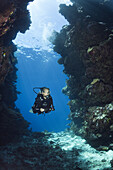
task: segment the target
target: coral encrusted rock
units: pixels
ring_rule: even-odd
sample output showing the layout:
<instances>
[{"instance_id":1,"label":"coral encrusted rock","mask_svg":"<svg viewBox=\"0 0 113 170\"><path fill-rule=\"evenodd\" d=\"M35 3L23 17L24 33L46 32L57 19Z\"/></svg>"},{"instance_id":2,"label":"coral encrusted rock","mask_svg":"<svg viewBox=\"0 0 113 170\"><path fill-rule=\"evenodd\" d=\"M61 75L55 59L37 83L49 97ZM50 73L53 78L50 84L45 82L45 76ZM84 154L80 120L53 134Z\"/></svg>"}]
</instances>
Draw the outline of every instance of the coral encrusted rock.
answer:
<instances>
[{"instance_id":1,"label":"coral encrusted rock","mask_svg":"<svg viewBox=\"0 0 113 170\"><path fill-rule=\"evenodd\" d=\"M16 52L16 47L12 42L12 41L16 36L19 31L23 33L29 28L31 22L30 21L30 17L29 13L27 9L28 2L33 0L10 0L12 1L5 0L1 0L0 3L0 145L3 145L13 141L19 140L24 134L29 134L29 132L28 128L29 124L23 117L19 112L19 111L15 106L15 102L17 98L16 81L17 77L16 76L16 72L17 70L15 66L17 62L17 60L15 56L14 55L15 50Z\"/></svg>"},{"instance_id":2,"label":"coral encrusted rock","mask_svg":"<svg viewBox=\"0 0 113 170\"><path fill-rule=\"evenodd\" d=\"M68 95L70 100L68 103L71 111L69 118L71 120L70 127L74 132L81 135L91 142L98 141L97 143L100 144L105 140L109 143L113 137L112 129L113 123L113 114L111 109L113 100L113 29L112 31L113 23L113 9L109 7L113 4L111 0L107 1L101 0L94 1L88 0L85 1L81 0L72 0L73 4L68 6L61 4L60 7L60 13L69 21L69 25L63 27L60 33L55 33L56 37L53 42L54 46L54 50L62 56L57 63L64 65L64 72L69 78L66 82L67 86L62 90L64 94Z\"/></svg>"}]
</instances>

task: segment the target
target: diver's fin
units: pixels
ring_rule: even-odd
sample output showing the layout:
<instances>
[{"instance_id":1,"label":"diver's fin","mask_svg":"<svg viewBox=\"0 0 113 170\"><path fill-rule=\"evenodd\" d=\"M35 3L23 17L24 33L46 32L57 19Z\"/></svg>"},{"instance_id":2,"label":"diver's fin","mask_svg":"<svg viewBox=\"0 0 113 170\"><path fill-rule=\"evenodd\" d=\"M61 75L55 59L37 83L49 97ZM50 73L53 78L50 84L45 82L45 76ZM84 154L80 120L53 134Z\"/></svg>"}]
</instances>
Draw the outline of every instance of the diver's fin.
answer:
<instances>
[{"instance_id":1,"label":"diver's fin","mask_svg":"<svg viewBox=\"0 0 113 170\"><path fill-rule=\"evenodd\" d=\"M33 113L33 110L31 109L28 111L31 113Z\"/></svg>"}]
</instances>

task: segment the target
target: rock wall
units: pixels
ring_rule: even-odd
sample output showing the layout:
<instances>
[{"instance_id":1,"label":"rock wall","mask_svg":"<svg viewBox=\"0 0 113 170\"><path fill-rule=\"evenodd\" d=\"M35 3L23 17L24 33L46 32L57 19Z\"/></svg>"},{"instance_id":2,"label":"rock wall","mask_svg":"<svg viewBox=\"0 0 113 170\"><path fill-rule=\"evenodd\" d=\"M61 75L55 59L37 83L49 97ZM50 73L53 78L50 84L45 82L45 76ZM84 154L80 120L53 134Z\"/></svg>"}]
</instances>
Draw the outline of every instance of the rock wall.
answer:
<instances>
[{"instance_id":1,"label":"rock wall","mask_svg":"<svg viewBox=\"0 0 113 170\"><path fill-rule=\"evenodd\" d=\"M60 13L68 20L69 24L68 26L64 26L60 32L61 33L55 33L56 37L53 42L54 46L54 50L62 56L57 62L64 65L64 72L69 78L67 81L67 86L62 89L63 93L69 96L70 100L68 104L70 108L71 112L68 118L71 120L70 127L74 132L84 137L92 144L96 146L102 144L106 145L110 143L113 138L113 75L113 29L112 31L113 23L113 14L112 1L96 0L98 1L84 0L72 0L73 5L67 6L63 4L60 5Z\"/></svg>"},{"instance_id":2,"label":"rock wall","mask_svg":"<svg viewBox=\"0 0 113 170\"><path fill-rule=\"evenodd\" d=\"M27 9L28 2L33 0L10 0L12 1L4 0L0 0L0 144L6 144L10 142L18 140L23 134L29 133L28 129L29 123L25 121L21 114L20 114L18 109L15 108L15 102L17 98L16 81L16 73L17 69L16 69L15 65L17 62L16 56L15 58L14 54L15 50L16 52L16 47L12 42L12 41L16 36L19 31L23 33L29 28L30 24L30 18L29 13Z\"/></svg>"}]
</instances>

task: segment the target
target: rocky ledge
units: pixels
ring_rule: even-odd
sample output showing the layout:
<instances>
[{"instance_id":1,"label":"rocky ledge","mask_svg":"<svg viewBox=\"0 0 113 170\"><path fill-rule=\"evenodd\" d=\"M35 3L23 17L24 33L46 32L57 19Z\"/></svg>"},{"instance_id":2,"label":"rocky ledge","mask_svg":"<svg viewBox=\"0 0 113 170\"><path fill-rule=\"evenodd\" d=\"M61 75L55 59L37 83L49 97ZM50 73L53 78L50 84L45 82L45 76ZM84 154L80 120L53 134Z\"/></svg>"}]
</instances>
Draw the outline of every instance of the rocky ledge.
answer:
<instances>
[{"instance_id":1,"label":"rocky ledge","mask_svg":"<svg viewBox=\"0 0 113 170\"><path fill-rule=\"evenodd\" d=\"M67 86L62 89L63 93L69 96L70 100L68 104L70 108L71 112L69 118L71 121L70 126L73 131L77 134L81 135L86 138L89 142L95 146L102 144L108 144L112 141L113 137L113 128L112 130L113 122L113 59L113 22L112 20L113 16L112 1L97 0L97 1L88 0L82 1L84 0L72 0L73 4L68 6L64 5L60 5L60 13L68 20L69 24L68 26L64 26L60 32L60 33L55 32L54 34L56 37L53 41L54 46L54 50L62 56L57 62L64 65L64 72L68 77Z\"/></svg>"}]
</instances>

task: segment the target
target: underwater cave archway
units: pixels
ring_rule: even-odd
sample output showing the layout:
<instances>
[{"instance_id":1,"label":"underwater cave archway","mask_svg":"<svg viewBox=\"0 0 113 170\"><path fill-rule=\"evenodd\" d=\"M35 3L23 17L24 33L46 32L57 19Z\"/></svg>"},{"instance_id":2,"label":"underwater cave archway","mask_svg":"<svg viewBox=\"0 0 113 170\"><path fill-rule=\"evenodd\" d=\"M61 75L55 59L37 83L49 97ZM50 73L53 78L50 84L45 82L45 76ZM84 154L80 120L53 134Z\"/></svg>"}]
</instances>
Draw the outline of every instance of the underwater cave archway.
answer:
<instances>
[{"instance_id":1,"label":"underwater cave archway","mask_svg":"<svg viewBox=\"0 0 113 170\"><path fill-rule=\"evenodd\" d=\"M67 78L65 74L63 74L63 66L58 65L57 61L60 56L53 51L53 45L47 40L55 28L58 32L63 25L67 24L67 22L58 12L58 7L59 3L56 1L49 0L47 6L43 0L42 3L38 1L31 2L28 8L31 14L31 21L32 23L30 29L24 34L18 34L16 40L13 41L18 45L18 49L15 55L18 59L18 63L17 65L18 69L17 76L18 77L17 82L17 90L22 94L18 95L18 99L16 102L17 107L18 107L26 120L31 123L31 128L32 126L33 131L41 131L45 130L58 132L63 130L68 127L67 125L68 121L66 120L70 111L67 105L68 97L62 94L62 89L65 85L66 78ZM54 103L55 107L55 111L49 114L44 117L43 115L37 116L28 112L32 106L36 96L33 92L33 87L36 86L42 87L45 86L50 88Z\"/></svg>"},{"instance_id":2,"label":"underwater cave archway","mask_svg":"<svg viewBox=\"0 0 113 170\"><path fill-rule=\"evenodd\" d=\"M104 4L111 7L113 3L112 1L96 0L94 4L92 0L82 1L84 0L70 0L74 3L77 2L77 6L75 4L72 6L61 5L60 11L68 20L70 25L63 27L56 37L54 50L60 53L63 57L59 59L59 64L64 64L65 67L64 72L69 75L66 88L63 89L63 92L68 95L70 99L69 104L71 112L69 116L71 120L69 131L64 131L57 133L51 133L46 131L41 133L28 130L28 123L18 111L18 109L14 109L14 102L16 99L16 88L15 84L16 80L16 68L15 70L16 59L14 56L15 47L12 42L18 31L24 32L29 26L29 14L26 8L26 1L12 0L6 11L2 9L2 18L0 21L0 83L0 145L7 145L0 147L0 167L3 169L11 169L17 167L17 169L52 169L112 169L113 167L113 114L113 58L113 38L112 21L104 16L110 16L109 18L113 18L113 11L106 10ZM37 30L35 37L32 29L32 34L27 33L32 37L27 36L27 40L24 33L22 40L21 34L17 34L21 37L17 41L20 45L16 54L18 58L18 88L21 92L19 104L27 116L33 117L33 114L27 114L33 102L35 95L31 89L41 82L40 86L49 86L51 90L53 98L54 99L58 97L58 103L60 103L58 115L60 121L57 121L54 112L49 117L54 117L57 126L61 131L62 119L61 121L62 116L61 108L63 104L59 101L65 101L58 93L65 84L65 77L64 82L58 80L63 78L61 74L62 69L56 62L59 57L57 53L53 53L51 46L49 46L46 35L51 32L51 23L47 24L41 22L41 26L44 26L44 30L40 27L43 34L40 34L44 41L37 41L41 39L36 36L39 31ZM48 119L49 115L43 117L42 122L34 123L37 128L40 124L44 127L44 120ZM92 148L86 141L84 138L87 138L97 149ZM95 12L98 4L98 8L96 15L101 13L100 17L95 19ZM55 125L49 121L53 131L55 126ZM77 127L77 123L82 123L82 127ZM80 117L84 118L83 122L78 121ZM91 3L91 6L85 5L85 2ZM24 19L28 19L26 23L24 28ZM83 9L78 4L78 2L81 2ZM92 16L87 15L87 12L91 12ZM42 16L42 20L47 21L47 14L45 20ZM58 106L56 100L55 109ZM92 14L92 7L95 8ZM39 118L34 116L34 120ZM101 21L106 21L106 24L105 24ZM5 0L4 3L10 2ZM44 80L42 83L42 75ZM77 132L80 136L76 136ZM103 10L106 11L104 15ZM55 76L57 72L57 78Z\"/></svg>"}]
</instances>

